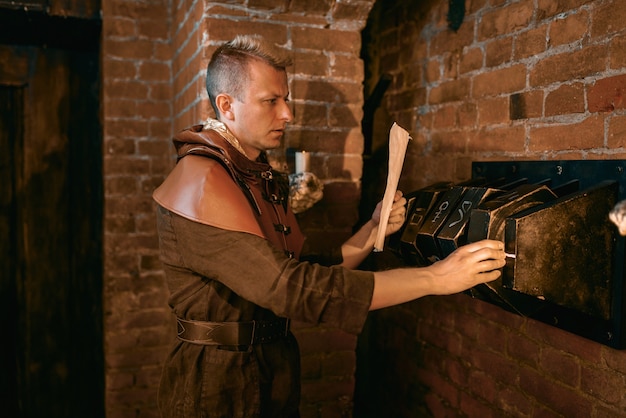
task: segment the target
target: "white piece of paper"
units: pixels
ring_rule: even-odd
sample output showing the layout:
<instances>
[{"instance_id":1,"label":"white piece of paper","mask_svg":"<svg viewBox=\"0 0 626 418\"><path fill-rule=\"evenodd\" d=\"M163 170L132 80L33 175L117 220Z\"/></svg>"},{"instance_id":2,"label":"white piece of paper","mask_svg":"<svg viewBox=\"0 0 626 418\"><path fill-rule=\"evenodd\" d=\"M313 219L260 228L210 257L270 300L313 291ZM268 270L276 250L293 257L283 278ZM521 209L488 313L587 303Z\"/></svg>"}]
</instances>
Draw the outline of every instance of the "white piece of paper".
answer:
<instances>
[{"instance_id":1,"label":"white piece of paper","mask_svg":"<svg viewBox=\"0 0 626 418\"><path fill-rule=\"evenodd\" d=\"M389 218L403 165L407 147L410 137L408 132L394 122L390 130L389 137L389 162L386 189L384 193L377 236L374 246L374 251L379 252L383 251L385 236Z\"/></svg>"}]
</instances>

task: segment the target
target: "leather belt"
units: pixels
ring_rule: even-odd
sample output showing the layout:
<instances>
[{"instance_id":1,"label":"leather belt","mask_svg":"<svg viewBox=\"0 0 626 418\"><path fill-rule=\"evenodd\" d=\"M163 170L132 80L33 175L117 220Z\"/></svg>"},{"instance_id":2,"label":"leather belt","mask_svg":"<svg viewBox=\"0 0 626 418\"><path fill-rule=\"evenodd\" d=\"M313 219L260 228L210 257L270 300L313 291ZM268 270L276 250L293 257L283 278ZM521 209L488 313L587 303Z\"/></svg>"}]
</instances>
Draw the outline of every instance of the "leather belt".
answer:
<instances>
[{"instance_id":1,"label":"leather belt","mask_svg":"<svg viewBox=\"0 0 626 418\"><path fill-rule=\"evenodd\" d=\"M243 346L267 343L281 339L288 335L290 326L290 320L282 318L268 321L261 320L257 321L231 322L211 322L187 320L177 318L178 339L190 343L204 345L237 346Z\"/></svg>"}]
</instances>

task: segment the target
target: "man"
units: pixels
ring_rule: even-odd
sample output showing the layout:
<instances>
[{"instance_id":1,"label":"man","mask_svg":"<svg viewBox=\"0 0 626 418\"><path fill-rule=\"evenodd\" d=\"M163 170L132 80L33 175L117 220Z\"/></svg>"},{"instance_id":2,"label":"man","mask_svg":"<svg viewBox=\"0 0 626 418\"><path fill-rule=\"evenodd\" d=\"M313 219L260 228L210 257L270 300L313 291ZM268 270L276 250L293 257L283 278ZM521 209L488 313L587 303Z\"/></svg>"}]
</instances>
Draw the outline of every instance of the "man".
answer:
<instances>
[{"instance_id":1,"label":"man","mask_svg":"<svg viewBox=\"0 0 626 418\"><path fill-rule=\"evenodd\" d=\"M178 319L178 339L164 366L158 403L164 417L297 417L300 391L299 351L294 337L289 331L289 319L318 324L323 323L357 334L362 328L369 310L395 305L427 295L456 293L480 283L497 279L505 258L502 242L485 241L464 246L444 260L428 267L369 272L354 270L373 249L380 213L380 203L371 219L339 249L314 262L301 252L303 239L294 216L288 206L288 189L284 174L274 171L267 162L265 151L279 146L286 127L293 117L288 104L289 92L285 67L289 64L277 49L257 37L241 36L216 49L207 69L207 90L218 119L181 131L174 139L179 158L177 166L153 195L159 206L157 216L162 259L171 293L170 304ZM406 200L398 193L388 223L386 235L398 231L404 220Z\"/></svg>"}]
</instances>

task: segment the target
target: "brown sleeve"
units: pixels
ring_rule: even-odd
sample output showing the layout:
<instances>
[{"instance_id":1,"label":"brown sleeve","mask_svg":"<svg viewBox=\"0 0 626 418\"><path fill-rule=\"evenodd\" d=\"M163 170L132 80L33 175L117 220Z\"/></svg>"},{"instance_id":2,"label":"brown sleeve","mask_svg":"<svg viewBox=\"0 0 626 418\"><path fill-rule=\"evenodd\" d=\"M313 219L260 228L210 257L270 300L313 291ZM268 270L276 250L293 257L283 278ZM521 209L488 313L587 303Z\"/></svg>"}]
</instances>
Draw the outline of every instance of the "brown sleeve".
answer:
<instances>
[{"instance_id":1,"label":"brown sleeve","mask_svg":"<svg viewBox=\"0 0 626 418\"><path fill-rule=\"evenodd\" d=\"M359 333L364 325L372 298L374 282L373 273L348 269L338 266L328 267L287 258L282 251L277 249L268 241L249 234L229 231L197 223L162 210L159 213L160 235L171 237L162 241L162 258L173 276L180 275L171 290L176 297L171 302L175 309L177 303L183 304L202 292L197 292L201 285L216 281L232 290L235 294L266 309L273 311L276 315L314 324L324 323L352 333ZM216 299L210 303L225 303ZM190 287L189 291L185 290L186 285Z\"/></svg>"}]
</instances>

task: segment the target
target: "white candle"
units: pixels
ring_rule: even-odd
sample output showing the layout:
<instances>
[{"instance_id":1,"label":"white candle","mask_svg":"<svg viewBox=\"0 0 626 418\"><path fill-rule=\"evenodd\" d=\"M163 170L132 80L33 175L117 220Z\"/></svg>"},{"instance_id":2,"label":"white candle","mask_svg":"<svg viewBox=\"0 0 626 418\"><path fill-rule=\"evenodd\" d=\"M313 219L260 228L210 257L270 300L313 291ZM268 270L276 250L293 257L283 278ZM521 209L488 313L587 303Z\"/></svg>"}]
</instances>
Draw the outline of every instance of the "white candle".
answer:
<instances>
[{"instance_id":1,"label":"white candle","mask_svg":"<svg viewBox=\"0 0 626 418\"><path fill-rule=\"evenodd\" d=\"M310 153L304 151L300 151L295 153L295 173L301 173L309 171L310 159Z\"/></svg>"}]
</instances>

